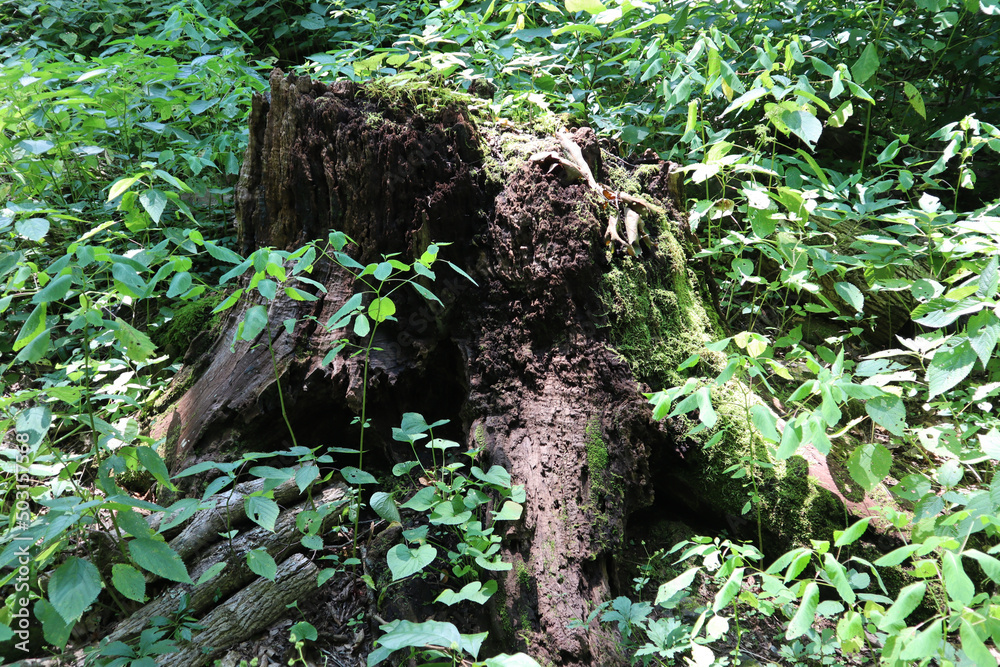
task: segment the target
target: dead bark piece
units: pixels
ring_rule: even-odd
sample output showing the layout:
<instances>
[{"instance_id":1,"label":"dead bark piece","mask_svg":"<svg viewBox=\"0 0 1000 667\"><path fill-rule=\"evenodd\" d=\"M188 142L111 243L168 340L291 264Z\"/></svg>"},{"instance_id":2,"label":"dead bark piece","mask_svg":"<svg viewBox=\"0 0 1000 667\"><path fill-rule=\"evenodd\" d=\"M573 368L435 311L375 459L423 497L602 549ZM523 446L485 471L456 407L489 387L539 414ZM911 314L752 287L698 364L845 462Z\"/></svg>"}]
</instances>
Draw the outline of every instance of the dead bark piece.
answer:
<instances>
[{"instance_id":1,"label":"dead bark piece","mask_svg":"<svg viewBox=\"0 0 1000 667\"><path fill-rule=\"evenodd\" d=\"M218 599L228 597L259 577L248 568L246 557L252 549L263 549L274 558L298 547L302 534L296 526L297 515L304 510L345 502L350 492L345 485L339 484L325 488L311 501L304 502L280 514L272 531L259 526L228 541L220 541L219 534L215 535L214 545L210 548L199 547L200 556L188 569L192 579L197 581L202 574L217 563L224 562L227 566L218 575L200 585L177 584L119 623L109 637L111 641L123 640L138 635L155 616L168 616L175 612L183 595L188 594L188 609L197 617L204 613ZM334 511L324 518L319 534L326 532L339 518ZM188 553L192 553L181 540L174 548ZM201 534L194 536L193 541L202 543Z\"/></svg>"},{"instance_id":2,"label":"dead bark piece","mask_svg":"<svg viewBox=\"0 0 1000 667\"><path fill-rule=\"evenodd\" d=\"M318 567L300 554L296 554L279 564L275 582L259 578L208 614L200 623L206 628L196 635L190 643L179 652L162 656L159 660L160 665L172 667L200 667L208 664L229 646L249 638L265 629L288 613L287 606L315 590Z\"/></svg>"},{"instance_id":3,"label":"dead bark piece","mask_svg":"<svg viewBox=\"0 0 1000 667\"><path fill-rule=\"evenodd\" d=\"M245 499L263 488L266 480L256 479L238 485L232 491L215 494L206 503L207 507L197 513L180 534L170 541L170 546L185 560L218 540L219 533L241 525L247 521ZM289 502L302 495L294 478L284 482L274 489L274 501L280 505Z\"/></svg>"}]
</instances>

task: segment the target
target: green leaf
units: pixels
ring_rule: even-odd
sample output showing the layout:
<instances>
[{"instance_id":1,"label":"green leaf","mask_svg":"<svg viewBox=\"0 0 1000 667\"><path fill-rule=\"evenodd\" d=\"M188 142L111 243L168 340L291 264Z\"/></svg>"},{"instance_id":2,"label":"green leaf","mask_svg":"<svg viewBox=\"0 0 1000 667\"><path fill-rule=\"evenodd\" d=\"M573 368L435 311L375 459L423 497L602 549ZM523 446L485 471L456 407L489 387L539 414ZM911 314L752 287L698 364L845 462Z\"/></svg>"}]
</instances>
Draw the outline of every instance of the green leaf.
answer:
<instances>
[{"instance_id":1,"label":"green leaf","mask_svg":"<svg viewBox=\"0 0 1000 667\"><path fill-rule=\"evenodd\" d=\"M492 465L488 472L484 473L480 468L474 466L471 470L473 476L482 481L508 490L511 486L511 479L509 473L502 467L498 465Z\"/></svg>"},{"instance_id":2,"label":"green leaf","mask_svg":"<svg viewBox=\"0 0 1000 667\"><path fill-rule=\"evenodd\" d=\"M422 571L437 557L437 549L429 544L424 544L415 549L411 549L402 544L396 544L387 554L387 562L393 577L394 582Z\"/></svg>"},{"instance_id":3,"label":"green leaf","mask_svg":"<svg viewBox=\"0 0 1000 667\"><path fill-rule=\"evenodd\" d=\"M73 277L70 275L62 275L53 280L44 288L35 294L32 299L32 303L39 303L44 302L49 303L59 301L65 297L73 283Z\"/></svg>"},{"instance_id":4,"label":"green leaf","mask_svg":"<svg viewBox=\"0 0 1000 667\"><path fill-rule=\"evenodd\" d=\"M212 579L224 570L227 564L224 560L216 563L210 567L201 575L196 583L199 586Z\"/></svg>"},{"instance_id":5,"label":"green leaf","mask_svg":"<svg viewBox=\"0 0 1000 667\"><path fill-rule=\"evenodd\" d=\"M653 604L669 609L674 608L686 594L686 589L689 587L700 570L697 566L689 569L680 575L669 581L660 585L655 599Z\"/></svg>"},{"instance_id":6,"label":"green leaf","mask_svg":"<svg viewBox=\"0 0 1000 667\"><path fill-rule=\"evenodd\" d=\"M523 509L521 505L517 503L508 500L504 502L500 512L495 514L495 521L515 521L521 518Z\"/></svg>"},{"instance_id":7,"label":"green leaf","mask_svg":"<svg viewBox=\"0 0 1000 667\"><path fill-rule=\"evenodd\" d=\"M277 565L272 556L264 548L258 548L252 550L247 553L247 563L250 570L256 574L269 580L274 581L277 574Z\"/></svg>"},{"instance_id":8,"label":"green leaf","mask_svg":"<svg viewBox=\"0 0 1000 667\"><path fill-rule=\"evenodd\" d=\"M977 294L984 298L991 298L995 297L1000 286L1000 257L994 254L983 268L979 277Z\"/></svg>"},{"instance_id":9,"label":"green leaf","mask_svg":"<svg viewBox=\"0 0 1000 667\"><path fill-rule=\"evenodd\" d=\"M376 477L367 472L354 467L347 466L341 469L341 473L346 481L353 485L372 484L377 483Z\"/></svg>"},{"instance_id":10,"label":"green leaf","mask_svg":"<svg viewBox=\"0 0 1000 667\"><path fill-rule=\"evenodd\" d=\"M122 344L129 359L133 361L144 361L153 355L156 350L156 346L146 334L131 326L120 318L116 317L115 338ZM164 475L165 480L168 475Z\"/></svg>"},{"instance_id":11,"label":"green leaf","mask_svg":"<svg viewBox=\"0 0 1000 667\"><path fill-rule=\"evenodd\" d=\"M926 629L918 634L904 645L899 657L904 660L920 660L940 655L943 639L943 628L941 620L935 618Z\"/></svg>"},{"instance_id":12,"label":"green leaf","mask_svg":"<svg viewBox=\"0 0 1000 667\"><path fill-rule=\"evenodd\" d=\"M786 111L781 115L781 120L793 134L797 136L811 148L815 147L816 142L818 141L822 132L822 125L815 115L805 110L798 110L794 111Z\"/></svg>"},{"instance_id":13,"label":"green leaf","mask_svg":"<svg viewBox=\"0 0 1000 667\"><path fill-rule=\"evenodd\" d=\"M367 336L371 329L368 318L363 314L359 314L355 317L353 331L359 338L363 338Z\"/></svg>"},{"instance_id":14,"label":"green leaf","mask_svg":"<svg viewBox=\"0 0 1000 667\"><path fill-rule=\"evenodd\" d=\"M938 349L934 354L927 371L928 392L929 398L933 398L956 386L965 379L972 370L978 357L967 339L957 346L946 349Z\"/></svg>"},{"instance_id":15,"label":"green leaf","mask_svg":"<svg viewBox=\"0 0 1000 667\"><path fill-rule=\"evenodd\" d=\"M132 176L118 179L111 187L109 193L107 201L112 201L121 195L132 186L135 182L139 180L139 176Z\"/></svg>"},{"instance_id":16,"label":"green leaf","mask_svg":"<svg viewBox=\"0 0 1000 667\"><path fill-rule=\"evenodd\" d=\"M170 475L164 462L157 452L150 447L146 446L136 447L136 454L141 466L147 471L162 485L167 489L176 490L176 488L170 480Z\"/></svg>"},{"instance_id":17,"label":"green leaf","mask_svg":"<svg viewBox=\"0 0 1000 667\"><path fill-rule=\"evenodd\" d=\"M260 335L267 325L268 319L268 315L266 307L262 305L257 305L250 308L247 312L243 321L243 327L238 339L252 342Z\"/></svg>"},{"instance_id":18,"label":"green leaf","mask_svg":"<svg viewBox=\"0 0 1000 667\"><path fill-rule=\"evenodd\" d=\"M63 648L68 641L74 622L67 623L55 608L48 600L40 599L34 605L34 615L42 621L43 635L46 641L59 648Z\"/></svg>"},{"instance_id":19,"label":"green leaf","mask_svg":"<svg viewBox=\"0 0 1000 667\"><path fill-rule=\"evenodd\" d=\"M892 456L888 449L877 443L864 443L855 448L848 462L847 467L852 479L856 482L867 492L871 492L889 473L892 462Z\"/></svg>"},{"instance_id":20,"label":"green leaf","mask_svg":"<svg viewBox=\"0 0 1000 667\"><path fill-rule=\"evenodd\" d=\"M154 574L169 580L181 583L192 583L183 561L177 553L169 546L165 542L148 538L139 538L128 543L129 551L135 563L144 569Z\"/></svg>"},{"instance_id":21,"label":"green leaf","mask_svg":"<svg viewBox=\"0 0 1000 667\"><path fill-rule=\"evenodd\" d=\"M150 189L139 195L139 201L155 224L159 222L168 200L164 193L155 189Z\"/></svg>"},{"instance_id":22,"label":"green leaf","mask_svg":"<svg viewBox=\"0 0 1000 667\"><path fill-rule=\"evenodd\" d=\"M950 598L959 602L964 606L970 606L975 593L975 587L972 581L965 572L961 562L961 558L953 552L945 551L942 557L942 570L946 590Z\"/></svg>"},{"instance_id":23,"label":"green leaf","mask_svg":"<svg viewBox=\"0 0 1000 667\"><path fill-rule=\"evenodd\" d=\"M401 522L400 514L392 495L384 492L376 492L371 496L370 503L371 508L378 516L387 521L392 522Z\"/></svg>"},{"instance_id":24,"label":"green leaf","mask_svg":"<svg viewBox=\"0 0 1000 667\"><path fill-rule=\"evenodd\" d=\"M383 297L374 299L369 306L368 311L369 317L376 322L382 322L392 317L396 311L395 305L391 299L387 297Z\"/></svg>"},{"instance_id":25,"label":"green leaf","mask_svg":"<svg viewBox=\"0 0 1000 667\"><path fill-rule=\"evenodd\" d=\"M900 396L893 395L885 395L865 401L865 411L871 419L894 435L903 436L907 427L905 406Z\"/></svg>"},{"instance_id":26,"label":"green leaf","mask_svg":"<svg viewBox=\"0 0 1000 667\"><path fill-rule=\"evenodd\" d=\"M918 582L902 588L896 600L877 623L878 629L887 632L898 631L905 626L904 621L919 605L926 591L926 583Z\"/></svg>"},{"instance_id":27,"label":"green leaf","mask_svg":"<svg viewBox=\"0 0 1000 667\"><path fill-rule=\"evenodd\" d=\"M904 82L904 93L914 110L926 121L926 115L925 104L922 96L918 89L909 82Z\"/></svg>"},{"instance_id":28,"label":"green leaf","mask_svg":"<svg viewBox=\"0 0 1000 667\"><path fill-rule=\"evenodd\" d=\"M845 282L837 282L834 286L836 293L853 308L856 313L862 312L864 308L864 297L858 287L851 283Z\"/></svg>"},{"instance_id":29,"label":"green leaf","mask_svg":"<svg viewBox=\"0 0 1000 667\"><path fill-rule=\"evenodd\" d=\"M780 441L781 437L777 430L777 421L775 416L771 410L764 405L760 404L755 404L750 409L751 418L752 422L763 438L776 443Z\"/></svg>"},{"instance_id":30,"label":"green leaf","mask_svg":"<svg viewBox=\"0 0 1000 667\"><path fill-rule=\"evenodd\" d=\"M56 145L52 142L47 140L24 140L18 143L18 146L28 154L37 155L41 155L52 149Z\"/></svg>"},{"instance_id":31,"label":"green leaf","mask_svg":"<svg viewBox=\"0 0 1000 667\"><path fill-rule=\"evenodd\" d=\"M38 336L45 330L45 323L47 311L47 304L41 301L30 313L21 328L13 344L13 350L17 351L23 348Z\"/></svg>"},{"instance_id":32,"label":"green leaf","mask_svg":"<svg viewBox=\"0 0 1000 667\"><path fill-rule=\"evenodd\" d=\"M856 84L862 84L868 80L877 70L880 64L877 48L874 42L869 42L860 56L851 69L852 78Z\"/></svg>"},{"instance_id":33,"label":"green leaf","mask_svg":"<svg viewBox=\"0 0 1000 667\"><path fill-rule=\"evenodd\" d=\"M357 293L350 297L327 322L326 327L329 330L340 328L346 325L349 317L355 313L361 305L363 300L363 294Z\"/></svg>"},{"instance_id":34,"label":"green leaf","mask_svg":"<svg viewBox=\"0 0 1000 667\"><path fill-rule=\"evenodd\" d=\"M167 293L168 298L174 298L184 294L192 287L192 275L187 271L175 273L171 280Z\"/></svg>"},{"instance_id":35,"label":"green leaf","mask_svg":"<svg viewBox=\"0 0 1000 667\"><path fill-rule=\"evenodd\" d=\"M833 546L840 547L850 545L857 541L865 532L870 522L870 518L867 517L858 521L854 524L844 531L834 531L835 542Z\"/></svg>"},{"instance_id":36,"label":"green leaf","mask_svg":"<svg viewBox=\"0 0 1000 667\"><path fill-rule=\"evenodd\" d=\"M598 0L565 0L565 6L568 12L573 13L583 11L593 15L599 14L606 9L605 5Z\"/></svg>"},{"instance_id":37,"label":"green leaf","mask_svg":"<svg viewBox=\"0 0 1000 667\"><path fill-rule=\"evenodd\" d=\"M69 557L51 576L48 587L48 599L59 614L69 624L81 618L83 614L98 597L102 589L100 573L94 565L88 561L77 557Z\"/></svg>"},{"instance_id":38,"label":"green leaf","mask_svg":"<svg viewBox=\"0 0 1000 667\"><path fill-rule=\"evenodd\" d=\"M734 569L723 586L718 591L713 602L712 611L716 613L726 607L739 592L741 587L745 568L740 567Z\"/></svg>"},{"instance_id":39,"label":"green leaf","mask_svg":"<svg viewBox=\"0 0 1000 667\"><path fill-rule=\"evenodd\" d=\"M35 449L42 441L52 423L52 411L48 405L37 405L19 412L15 423L15 430L19 437L17 442L22 442Z\"/></svg>"},{"instance_id":40,"label":"green leaf","mask_svg":"<svg viewBox=\"0 0 1000 667\"><path fill-rule=\"evenodd\" d=\"M966 618L962 618L961 622L960 633L961 646L967 657L971 659L977 667L994 667L997 663L997 659L978 636L975 630Z\"/></svg>"},{"instance_id":41,"label":"green leaf","mask_svg":"<svg viewBox=\"0 0 1000 667\"><path fill-rule=\"evenodd\" d=\"M273 532L277 518L280 512L280 508L274 500L261 496L250 496L245 499L245 509L247 517L267 530Z\"/></svg>"},{"instance_id":42,"label":"green leaf","mask_svg":"<svg viewBox=\"0 0 1000 667\"><path fill-rule=\"evenodd\" d=\"M456 592L450 589L446 589L440 593L434 601L450 606L463 601L471 601L481 605L486 603L498 588L496 580L490 580L483 584L478 581L471 582L463 587L460 591Z\"/></svg>"},{"instance_id":43,"label":"green leaf","mask_svg":"<svg viewBox=\"0 0 1000 667\"><path fill-rule=\"evenodd\" d=\"M145 593L145 580L143 576L140 572L130 565L122 564L114 564L112 568L112 581L114 586L121 594L130 599L141 603L145 602L146 598Z\"/></svg>"},{"instance_id":44,"label":"green leaf","mask_svg":"<svg viewBox=\"0 0 1000 667\"><path fill-rule=\"evenodd\" d=\"M809 581L804 590L799 608L791 620L786 631L786 640L790 641L799 637L808 632L814 622L816 609L819 598L819 589L817 585L814 581Z\"/></svg>"},{"instance_id":45,"label":"green leaf","mask_svg":"<svg viewBox=\"0 0 1000 667\"><path fill-rule=\"evenodd\" d=\"M21 236L31 241L38 242L42 240L48 232L50 228L50 223L48 219L44 218L31 218L18 221L15 225L16 232Z\"/></svg>"}]
</instances>

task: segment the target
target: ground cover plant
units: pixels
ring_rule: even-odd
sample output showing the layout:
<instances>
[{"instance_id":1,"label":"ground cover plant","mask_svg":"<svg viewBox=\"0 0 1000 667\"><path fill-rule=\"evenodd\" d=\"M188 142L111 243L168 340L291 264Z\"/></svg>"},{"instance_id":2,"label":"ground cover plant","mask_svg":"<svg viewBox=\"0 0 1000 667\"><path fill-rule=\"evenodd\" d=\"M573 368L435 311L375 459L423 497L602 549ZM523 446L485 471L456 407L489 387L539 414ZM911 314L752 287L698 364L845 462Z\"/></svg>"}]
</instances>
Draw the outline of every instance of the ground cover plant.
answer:
<instances>
[{"instance_id":1,"label":"ground cover plant","mask_svg":"<svg viewBox=\"0 0 1000 667\"><path fill-rule=\"evenodd\" d=\"M995 1L815 2L536 2L141 3L84 0L6 4L0 8L3 100L0 104L0 336L5 514L9 521L0 553L4 591L31 580L27 597L11 592L0 615L0 640L15 643L25 603L33 613L31 646L61 650L90 605L144 599L147 575L184 581L183 565L137 515L163 509L138 497L152 483L174 487L156 444L139 427L196 332L236 300L220 284L253 267L252 290L273 299L288 262L301 262L301 279L310 260L266 252L244 259L233 251L228 205L245 146L249 101L275 63L323 80L367 81L417 97L429 83L479 96L494 115L519 121L592 126L634 163L655 155L678 163L688 185L688 244L707 297L715 305L719 339L676 369L686 382L649 393L653 417L675 419L710 453L719 441L717 410L735 407L758 436L754 449L728 471L745 490L742 512L757 526L753 545L712 534L667 548L630 591L596 607L583 623L605 623L621 633L623 658L635 664L996 664L1000 639L1000 509L997 341L1000 337L1000 201L993 185L1000 167L1000 6ZM402 506L429 518L387 557L393 580L450 567L464 585L449 597L485 602L493 593L478 573L498 568L492 521L515 520L522 499L504 471L442 461L422 472L432 483ZM767 471L809 450L839 460L853 489L880 499L879 508L789 551L770 551L759 515ZM448 627L388 619L375 660L403 650L431 664L469 664L482 641ZM162 619L133 644L107 644L94 659L110 664L152 664L194 630L181 619ZM219 485L243 475L308 484L321 475L322 455L296 446L297 468L231 466ZM374 301L345 305L355 333L364 337L396 308L377 287ZM371 267L353 267L381 284L405 271L427 272L437 257L389 258ZM82 547L95 525L118 536L121 558L108 573ZM427 440L435 457L453 446L412 413L398 428L401 443ZM354 539L362 503L390 522L398 511L390 495L353 494ZM262 526L277 506L266 490L247 503ZM767 653L746 626L767 618L776 648ZM260 551L246 557L254 573L274 577L274 559ZM361 461L341 474L358 489L374 480ZM450 530L466 550L435 564L451 538L433 533ZM268 323L253 309L243 333L254 339ZM881 553L860 546L874 532L893 537ZM512 503L490 518L483 512L487 493ZM496 657L486 664L532 664L522 655ZM181 502L177 522L199 511L198 502ZM24 539L38 545L26 562L17 559ZM303 540L315 545L319 523L304 525ZM298 625L294 640L310 642L310 627ZM300 282L288 296L309 298Z\"/></svg>"}]
</instances>

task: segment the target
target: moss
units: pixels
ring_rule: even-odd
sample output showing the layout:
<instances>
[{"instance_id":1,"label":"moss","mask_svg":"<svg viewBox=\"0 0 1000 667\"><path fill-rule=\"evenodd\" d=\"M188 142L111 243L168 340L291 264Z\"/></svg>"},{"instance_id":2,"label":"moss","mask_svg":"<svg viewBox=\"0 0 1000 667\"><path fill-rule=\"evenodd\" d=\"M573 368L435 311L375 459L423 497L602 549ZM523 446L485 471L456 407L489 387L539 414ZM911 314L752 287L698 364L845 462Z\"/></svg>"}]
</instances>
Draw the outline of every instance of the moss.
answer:
<instances>
[{"instance_id":1,"label":"moss","mask_svg":"<svg viewBox=\"0 0 1000 667\"><path fill-rule=\"evenodd\" d=\"M699 352L717 370L721 369L721 358L704 350L704 344L715 337L715 326L702 304L695 280L687 271L684 250L667 228L667 221L660 220L660 231L650 230L656 244L651 256L634 258L626 256L613 258L611 270L604 275L598 293L609 314L612 328L612 342L632 369L637 378L658 388L684 383L675 368L692 354Z\"/></svg>"},{"instance_id":2,"label":"moss","mask_svg":"<svg viewBox=\"0 0 1000 667\"><path fill-rule=\"evenodd\" d=\"M218 316L213 316L211 312L221 300L221 295L215 295L198 299L185 303L174 311L170 320L153 334L153 341L159 346L164 347L172 354L183 354L198 335L207 329L213 328L217 324Z\"/></svg>"},{"instance_id":3,"label":"moss","mask_svg":"<svg viewBox=\"0 0 1000 667\"><path fill-rule=\"evenodd\" d=\"M531 574L525 562L518 558L515 563L515 576L520 585L526 589L530 588L531 580Z\"/></svg>"},{"instance_id":4,"label":"moss","mask_svg":"<svg viewBox=\"0 0 1000 667\"><path fill-rule=\"evenodd\" d=\"M585 448L588 466L592 480L602 480L606 475L608 460L608 449L601 436L601 427L600 422L596 417L588 420L585 431Z\"/></svg>"},{"instance_id":5,"label":"moss","mask_svg":"<svg viewBox=\"0 0 1000 667\"><path fill-rule=\"evenodd\" d=\"M723 354L706 351L705 343L720 337L716 316L703 306L702 289L689 267L684 250L670 230L672 223L661 217L652 254L642 257L615 257L599 288L599 295L608 313L613 345L629 365L637 379L659 389L681 385L688 377L676 367L695 353L702 359L692 373L709 378L719 374L727 361ZM745 520L756 525L759 510L764 532L775 538L779 548L817 536L832 536L833 529L843 529L844 509L837 498L810 481L806 464L775 461L752 426L748 416L749 407L761 401L749 388L736 380L712 389L712 400L719 419L714 429L694 436L705 445L720 429L724 435L714 446L694 453L690 466L699 476L693 483L716 512L741 523L748 500L756 494L758 506L751 506ZM627 189L620 175L616 187ZM751 526L747 533L758 534L757 526Z\"/></svg>"}]
</instances>

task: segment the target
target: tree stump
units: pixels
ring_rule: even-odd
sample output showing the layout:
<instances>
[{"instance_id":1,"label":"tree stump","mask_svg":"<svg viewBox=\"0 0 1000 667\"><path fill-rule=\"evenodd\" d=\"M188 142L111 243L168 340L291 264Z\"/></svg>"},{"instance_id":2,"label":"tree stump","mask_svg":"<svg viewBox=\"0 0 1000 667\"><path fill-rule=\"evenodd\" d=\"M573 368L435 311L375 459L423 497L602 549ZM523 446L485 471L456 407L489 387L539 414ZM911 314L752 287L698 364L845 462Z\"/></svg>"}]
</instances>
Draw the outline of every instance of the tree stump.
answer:
<instances>
[{"instance_id":1,"label":"tree stump","mask_svg":"<svg viewBox=\"0 0 1000 667\"><path fill-rule=\"evenodd\" d=\"M551 132L518 132L502 124L475 120L465 103L434 93L340 83L330 87L274 71L270 97L256 96L250 120L250 143L236 191L239 250L246 253L265 246L290 250L339 229L358 243L348 251L364 265L392 252L418 258L432 240L452 243L441 252L471 275L479 285L445 276L432 286L445 305L432 307L413 292L397 300L397 320L379 328L368 375L369 461L376 476L412 456L409 447L392 440L391 431L406 411L451 422L435 434L484 451L483 469L499 463L527 492L524 516L504 534L502 554L515 568L500 575L500 588L485 613L466 607L429 606L437 589L428 582L426 600L407 599L413 620L449 618L464 632L489 629L493 652L521 650L556 665L615 665L623 661L609 635L595 623L571 626L603 601L628 591L621 564L631 517L657 502L657 512L695 512L710 506L718 523L739 510L722 506L684 461L690 442L676 436L672 424L653 422L644 396L641 382L670 376L674 368L651 375L626 362L615 331L624 325L652 327L646 315L639 315L605 284L610 271L640 271L649 292L649 306L674 327L654 331L665 357L645 362L676 365L714 335L712 319L702 306L701 288L673 231L682 205L677 179L666 162L632 168L601 149L593 132L582 128L571 135L596 180L647 199L659 212L647 223L656 248L636 258L608 253L603 234L617 205L559 165L529 158L561 147ZM312 303L279 298L269 308L269 331L277 375L267 345L231 341L244 311L233 309L210 338L208 349L184 368L152 431L165 437L171 473L203 460L231 460L244 451L275 451L291 444L278 403L278 381L299 443L310 448L356 444L364 373L360 357L337 356L328 367L320 362L342 331L330 333L315 322L326 322L356 290L350 275L327 264L311 276L329 290ZM367 636L353 657L361 665L385 608L369 608ZM197 491L205 476L184 477L185 492ZM330 636L350 636L349 630L329 625ZM290 333L279 324L290 317L299 321Z\"/></svg>"}]
</instances>

